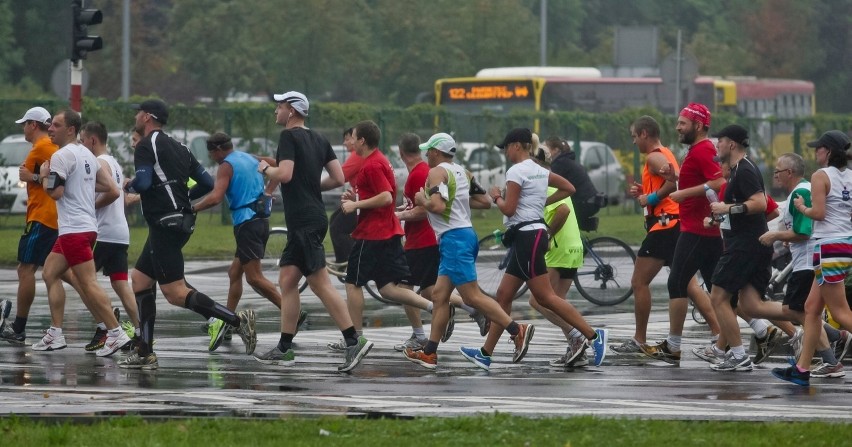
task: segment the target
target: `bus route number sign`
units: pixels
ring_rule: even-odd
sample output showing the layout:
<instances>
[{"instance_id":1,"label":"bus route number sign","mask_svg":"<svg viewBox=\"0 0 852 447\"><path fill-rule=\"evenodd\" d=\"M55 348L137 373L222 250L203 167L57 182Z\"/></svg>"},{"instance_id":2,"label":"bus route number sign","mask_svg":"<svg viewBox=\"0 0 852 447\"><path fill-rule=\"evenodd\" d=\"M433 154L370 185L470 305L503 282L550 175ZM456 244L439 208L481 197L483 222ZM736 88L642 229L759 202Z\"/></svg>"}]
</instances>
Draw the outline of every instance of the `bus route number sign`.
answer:
<instances>
[{"instance_id":1,"label":"bus route number sign","mask_svg":"<svg viewBox=\"0 0 852 447\"><path fill-rule=\"evenodd\" d=\"M476 83L461 83L449 84L444 86L444 97L446 101L485 101L500 100L504 101L519 100L528 100L532 98L532 86L528 83L510 83L478 82Z\"/></svg>"}]
</instances>

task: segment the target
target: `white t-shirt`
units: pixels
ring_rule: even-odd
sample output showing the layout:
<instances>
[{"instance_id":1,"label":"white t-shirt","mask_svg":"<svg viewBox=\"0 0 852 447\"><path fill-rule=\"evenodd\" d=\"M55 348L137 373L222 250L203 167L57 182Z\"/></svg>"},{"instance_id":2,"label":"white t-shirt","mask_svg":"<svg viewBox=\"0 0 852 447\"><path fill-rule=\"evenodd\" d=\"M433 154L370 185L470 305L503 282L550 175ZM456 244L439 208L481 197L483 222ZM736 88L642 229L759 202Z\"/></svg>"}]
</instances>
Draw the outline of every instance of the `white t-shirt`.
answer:
<instances>
[{"instance_id":1,"label":"white t-shirt","mask_svg":"<svg viewBox=\"0 0 852 447\"><path fill-rule=\"evenodd\" d=\"M56 201L58 217L58 235L90 232L97 232L97 222L95 210L95 187L97 170L101 167L94 155L85 147L76 143L70 143L53 154L50 161L50 171L56 173L65 180L63 197Z\"/></svg>"},{"instance_id":2,"label":"white t-shirt","mask_svg":"<svg viewBox=\"0 0 852 447\"><path fill-rule=\"evenodd\" d=\"M470 199L469 192L470 186L466 171L463 167L455 163L450 163L444 162L437 165L447 171L448 181L446 185L448 197L445 197L446 206L444 212L440 214L430 212L426 214L429 222L439 239L444 232L459 228L471 227L471 214L469 201Z\"/></svg>"},{"instance_id":3,"label":"white t-shirt","mask_svg":"<svg viewBox=\"0 0 852 447\"><path fill-rule=\"evenodd\" d=\"M814 220L813 238L841 238L852 237L852 170L848 169L840 170L832 166L820 169L828 176L830 183L830 189L826 197L825 210L825 217L822 221Z\"/></svg>"},{"instance_id":4,"label":"white t-shirt","mask_svg":"<svg viewBox=\"0 0 852 447\"><path fill-rule=\"evenodd\" d=\"M513 182L520 185L521 191L519 201L514 215L510 217L504 217L504 226L509 227L522 222L543 219L550 171L540 166L530 158L520 163L513 165L506 173L507 182ZM543 223L526 225L519 230L527 231L547 228Z\"/></svg>"},{"instance_id":5,"label":"white t-shirt","mask_svg":"<svg viewBox=\"0 0 852 447\"><path fill-rule=\"evenodd\" d=\"M120 166L114 157L107 154L96 157L100 160L106 161L109 167L110 174L118 186L121 195L112 203L102 208L96 210L98 230L97 241L121 244L130 244L130 234L125 214L124 203L124 192L122 187L124 180L124 176ZM96 198L100 197L103 193L97 193Z\"/></svg>"}]
</instances>

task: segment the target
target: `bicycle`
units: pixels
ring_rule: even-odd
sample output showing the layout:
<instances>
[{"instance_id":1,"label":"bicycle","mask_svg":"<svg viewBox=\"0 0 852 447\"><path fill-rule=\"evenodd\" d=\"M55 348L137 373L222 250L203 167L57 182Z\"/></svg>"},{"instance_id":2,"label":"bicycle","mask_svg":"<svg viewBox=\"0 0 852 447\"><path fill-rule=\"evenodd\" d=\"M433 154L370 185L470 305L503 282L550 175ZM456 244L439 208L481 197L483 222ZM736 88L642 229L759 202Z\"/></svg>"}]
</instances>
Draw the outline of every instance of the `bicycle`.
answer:
<instances>
[{"instance_id":1,"label":"bicycle","mask_svg":"<svg viewBox=\"0 0 852 447\"><path fill-rule=\"evenodd\" d=\"M602 306L610 306L622 303L632 295L631 278L636 255L629 245L617 238L605 236L589 239L586 235L581 234L584 251L584 262L577 272L575 283L577 290L585 299L594 304ZM484 237L479 242L480 251L476 263L478 281L481 292L496 299L496 292L505 271L504 261L508 254L508 249L502 245L502 241L498 240L501 235L499 230L494 233ZM598 217L593 216L578 224L583 232L596 231L599 223ZM514 298L518 298L529 290L524 283Z\"/></svg>"},{"instance_id":2,"label":"bicycle","mask_svg":"<svg viewBox=\"0 0 852 447\"><path fill-rule=\"evenodd\" d=\"M276 284L278 279L280 257L287 244L288 236L289 232L287 227L271 227L269 237L266 247L266 254L262 262L262 267L265 274L268 277ZM343 282L346 275L347 262L336 262L335 257L331 255L326 257L326 267L328 271L332 276L337 277L340 282ZM386 299L378 293L377 288L374 282L370 281L364 287L370 296L383 303L394 305L400 304ZM299 284L298 291L302 292L308 288L307 280L303 277Z\"/></svg>"}]
</instances>

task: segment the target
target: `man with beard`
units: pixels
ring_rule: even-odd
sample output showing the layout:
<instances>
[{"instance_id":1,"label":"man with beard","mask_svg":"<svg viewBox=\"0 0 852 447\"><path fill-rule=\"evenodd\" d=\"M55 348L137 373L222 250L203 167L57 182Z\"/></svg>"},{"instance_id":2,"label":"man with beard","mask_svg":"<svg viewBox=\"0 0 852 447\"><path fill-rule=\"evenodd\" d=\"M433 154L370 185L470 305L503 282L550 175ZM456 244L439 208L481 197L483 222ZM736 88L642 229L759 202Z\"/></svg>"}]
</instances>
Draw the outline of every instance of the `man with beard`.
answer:
<instances>
[{"instance_id":1,"label":"man with beard","mask_svg":"<svg viewBox=\"0 0 852 447\"><path fill-rule=\"evenodd\" d=\"M714 160L716 149L707 137L712 115L704 104L691 103L680 112L676 127L680 143L691 145L678 174L669 163L660 170L660 175L669 180L678 182L678 189L668 196L679 205L681 232L676 245L668 281L670 331L668 337L657 345L643 345L643 352L650 357L678 365L681 355L681 337L688 307L687 296L688 287L696 272L700 271L705 281L711 277L722 250L722 243L718 227L704 228L703 219L710 214L710 204L705 195L705 188L719 190L724 181L719 163ZM697 301L710 299L704 291L692 295ZM710 307L699 302L698 308Z\"/></svg>"}]
</instances>

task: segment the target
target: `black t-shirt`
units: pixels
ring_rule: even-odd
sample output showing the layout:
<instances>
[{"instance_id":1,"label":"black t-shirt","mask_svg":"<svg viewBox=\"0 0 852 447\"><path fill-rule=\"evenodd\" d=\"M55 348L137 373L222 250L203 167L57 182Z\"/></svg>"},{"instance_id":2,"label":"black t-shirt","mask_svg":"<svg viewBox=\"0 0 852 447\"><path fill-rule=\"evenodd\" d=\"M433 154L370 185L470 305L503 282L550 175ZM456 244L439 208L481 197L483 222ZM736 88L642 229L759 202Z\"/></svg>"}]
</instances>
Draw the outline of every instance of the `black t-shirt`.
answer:
<instances>
[{"instance_id":1,"label":"black t-shirt","mask_svg":"<svg viewBox=\"0 0 852 447\"><path fill-rule=\"evenodd\" d=\"M575 194L572 195L572 200L574 204L585 202L596 195L598 192L589 177L585 169L582 165L571 158L570 154L564 153L560 153L557 157L552 160L551 167L552 172L563 177L573 184L576 190Z\"/></svg>"},{"instance_id":2,"label":"black t-shirt","mask_svg":"<svg viewBox=\"0 0 852 447\"><path fill-rule=\"evenodd\" d=\"M328 162L336 159L336 155L328 141L320 135L308 129L299 127L283 130L280 135L276 159L279 163L284 160L293 160L294 166L291 181L286 184L280 184L287 227L291 230L295 229L318 228L327 227L328 219L322 199L320 183L323 169Z\"/></svg>"},{"instance_id":3,"label":"black t-shirt","mask_svg":"<svg viewBox=\"0 0 852 447\"><path fill-rule=\"evenodd\" d=\"M759 243L758 237L768 231L765 213L747 214L729 214L731 230L722 229L725 243L727 249L752 249L756 247L764 247ZM759 170L748 158L743 158L736 166L732 167L729 183L726 188L723 200L729 204L744 202L753 195L759 192L764 192L763 180Z\"/></svg>"},{"instance_id":4,"label":"black t-shirt","mask_svg":"<svg viewBox=\"0 0 852 447\"><path fill-rule=\"evenodd\" d=\"M160 130L155 130L141 140L136 147L134 155L134 164L137 169L141 166L154 166L151 187L140 194L143 214L150 223L158 216L181 210L191 210L191 204L189 199L187 182L191 174L195 173L200 166L199 162L186 146L168 136Z\"/></svg>"}]
</instances>

